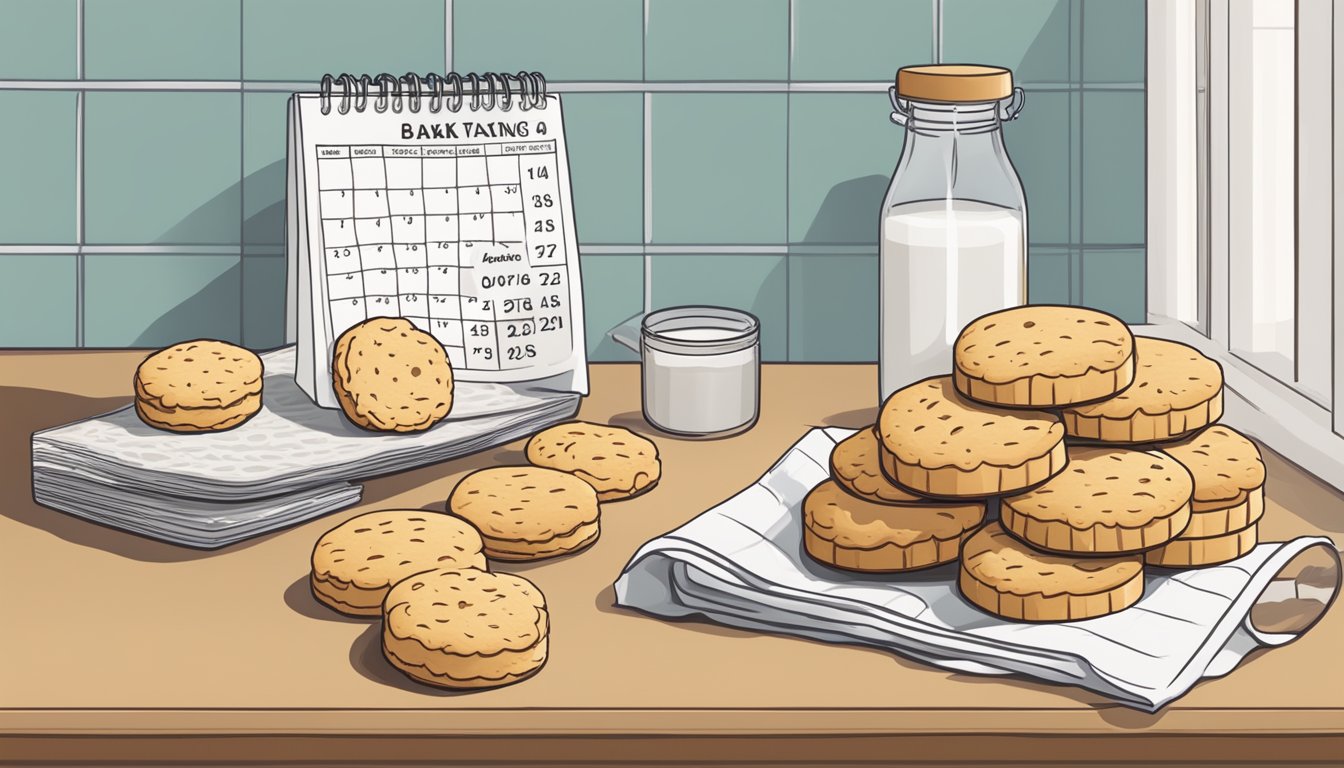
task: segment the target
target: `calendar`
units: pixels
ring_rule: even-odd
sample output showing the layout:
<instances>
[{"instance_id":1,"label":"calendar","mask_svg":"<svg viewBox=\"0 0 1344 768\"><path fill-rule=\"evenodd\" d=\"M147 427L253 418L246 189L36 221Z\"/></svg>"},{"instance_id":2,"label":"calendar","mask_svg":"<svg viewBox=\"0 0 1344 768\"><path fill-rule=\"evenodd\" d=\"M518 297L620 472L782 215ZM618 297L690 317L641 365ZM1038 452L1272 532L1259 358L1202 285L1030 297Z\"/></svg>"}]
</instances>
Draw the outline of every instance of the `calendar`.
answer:
<instances>
[{"instance_id":1,"label":"calendar","mask_svg":"<svg viewBox=\"0 0 1344 768\"><path fill-rule=\"evenodd\" d=\"M298 345L295 380L319 406L338 408L330 375L331 346L346 328L375 316L400 316L435 336L445 347L457 381L506 383L545 380L549 386L587 394L581 281L561 105L558 95L547 94L540 76L521 75L326 78L319 93L293 95L290 105L288 256L291 330Z\"/></svg>"}]
</instances>

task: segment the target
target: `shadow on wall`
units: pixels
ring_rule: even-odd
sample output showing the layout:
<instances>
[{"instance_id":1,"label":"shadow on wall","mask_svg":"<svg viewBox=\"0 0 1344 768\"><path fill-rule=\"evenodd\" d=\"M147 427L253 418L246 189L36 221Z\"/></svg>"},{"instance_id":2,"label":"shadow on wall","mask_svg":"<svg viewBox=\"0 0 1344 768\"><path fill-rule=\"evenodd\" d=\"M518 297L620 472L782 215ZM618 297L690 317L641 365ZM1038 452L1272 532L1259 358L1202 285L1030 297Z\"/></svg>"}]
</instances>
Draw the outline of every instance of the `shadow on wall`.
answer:
<instances>
[{"instance_id":1,"label":"shadow on wall","mask_svg":"<svg viewBox=\"0 0 1344 768\"><path fill-rule=\"evenodd\" d=\"M187 339L206 337L221 337L217 330L223 326L237 327L241 276L241 264L235 264L192 295L183 299L152 322L130 345L134 347L161 347ZM240 343L235 330L231 335L223 336L223 340Z\"/></svg>"},{"instance_id":2,"label":"shadow on wall","mask_svg":"<svg viewBox=\"0 0 1344 768\"><path fill-rule=\"evenodd\" d=\"M842 182L832 187L823 200L803 239L806 243L845 243L864 244L875 243L877 239L880 207L890 179L879 175L871 175Z\"/></svg>"},{"instance_id":3,"label":"shadow on wall","mask_svg":"<svg viewBox=\"0 0 1344 768\"><path fill-rule=\"evenodd\" d=\"M285 161L277 161L247 176L242 183L229 186L166 231L155 240L156 244L167 245L221 242L220 234L236 230L243 243L279 244L284 242L285 190ZM243 190L249 190L249 196L265 194L275 199L265 202L261 209L242 219ZM235 238L225 238L222 242L236 242Z\"/></svg>"}]
</instances>

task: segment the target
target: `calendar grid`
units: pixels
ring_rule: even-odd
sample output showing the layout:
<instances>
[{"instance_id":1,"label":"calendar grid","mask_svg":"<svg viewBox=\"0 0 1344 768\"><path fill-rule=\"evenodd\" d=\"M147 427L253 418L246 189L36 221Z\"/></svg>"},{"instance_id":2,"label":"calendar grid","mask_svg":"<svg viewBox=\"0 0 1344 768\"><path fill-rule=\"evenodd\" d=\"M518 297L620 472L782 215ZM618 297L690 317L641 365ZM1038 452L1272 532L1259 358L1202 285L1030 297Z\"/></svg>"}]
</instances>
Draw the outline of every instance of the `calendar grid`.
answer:
<instances>
[{"instance_id":1,"label":"calendar grid","mask_svg":"<svg viewBox=\"0 0 1344 768\"><path fill-rule=\"evenodd\" d=\"M384 314L405 317L440 339L456 369L501 372L528 367L570 349L574 342L568 270L572 262L565 246L568 226L561 214L556 142L552 138L488 143L368 145L316 144L319 221L322 229L332 335L362 320Z\"/></svg>"}]
</instances>

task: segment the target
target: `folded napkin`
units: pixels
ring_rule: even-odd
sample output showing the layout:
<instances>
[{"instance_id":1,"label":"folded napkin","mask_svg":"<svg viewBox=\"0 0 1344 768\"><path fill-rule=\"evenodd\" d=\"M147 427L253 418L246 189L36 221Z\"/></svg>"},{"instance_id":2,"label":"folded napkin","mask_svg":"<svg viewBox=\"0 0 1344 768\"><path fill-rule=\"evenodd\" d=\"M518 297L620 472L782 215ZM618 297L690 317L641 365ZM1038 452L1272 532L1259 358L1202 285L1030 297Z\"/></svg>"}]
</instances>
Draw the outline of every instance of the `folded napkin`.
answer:
<instances>
[{"instance_id":1,"label":"folded napkin","mask_svg":"<svg viewBox=\"0 0 1344 768\"><path fill-rule=\"evenodd\" d=\"M1201 678L1226 675L1254 648L1286 644L1314 624L1340 590L1340 558L1330 539L1304 536L1289 542L1262 544L1240 559L1222 565L1190 570L1147 569L1144 597L1134 606L1109 616L1072 622L1026 623L1003 620L979 610L959 595L956 564L907 574L855 574L813 562L802 550L801 503L810 489L828 477L830 449L853 430L817 428L801 439L758 482L679 528L645 544L630 560L614 585L618 604L662 617L700 616L730 626L832 642L871 645L946 669L975 674L1018 674L1049 682L1081 686L1138 709L1155 711L1187 692ZM1309 551L1327 565L1300 569L1298 556ZM1284 620L1286 608L1310 621Z\"/></svg>"}]
</instances>

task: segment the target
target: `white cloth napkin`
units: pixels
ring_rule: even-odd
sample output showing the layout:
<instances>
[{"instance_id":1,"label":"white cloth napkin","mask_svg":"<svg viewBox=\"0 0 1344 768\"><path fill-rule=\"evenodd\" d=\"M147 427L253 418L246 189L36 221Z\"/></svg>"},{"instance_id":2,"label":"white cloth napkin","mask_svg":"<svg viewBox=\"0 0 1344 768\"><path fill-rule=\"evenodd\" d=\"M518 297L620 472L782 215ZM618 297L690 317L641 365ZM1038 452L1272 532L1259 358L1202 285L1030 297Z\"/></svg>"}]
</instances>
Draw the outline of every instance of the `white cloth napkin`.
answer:
<instances>
[{"instance_id":1,"label":"white cloth napkin","mask_svg":"<svg viewBox=\"0 0 1344 768\"><path fill-rule=\"evenodd\" d=\"M979 610L959 595L956 564L903 575L864 575L837 570L814 562L803 552L800 508L807 491L828 477L830 449L853 431L818 427L802 438L758 482L675 530L646 543L631 559L614 585L618 604L663 617L701 616L723 624L765 632L797 635L824 641L877 646L926 663L961 672L981 674L1019 674L1046 681L1081 686L1138 709L1154 711L1187 692L1200 678L1226 675L1254 648L1289 643L1297 634L1271 634L1255 629L1248 617L1258 598L1309 600L1328 605L1339 589L1339 555L1329 538L1305 536L1289 542L1261 544L1242 558L1222 565L1190 570L1147 569L1144 597L1134 606L1112 615L1081 621L1037 624L1003 620ZM1317 546L1334 558L1333 589L1276 578L1295 556Z\"/></svg>"}]
</instances>

